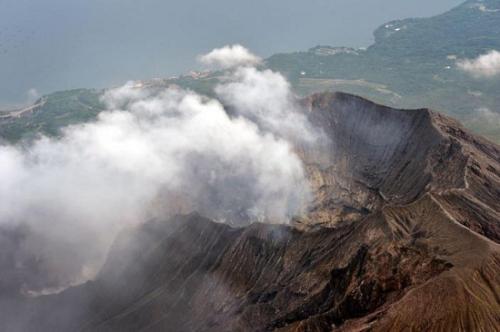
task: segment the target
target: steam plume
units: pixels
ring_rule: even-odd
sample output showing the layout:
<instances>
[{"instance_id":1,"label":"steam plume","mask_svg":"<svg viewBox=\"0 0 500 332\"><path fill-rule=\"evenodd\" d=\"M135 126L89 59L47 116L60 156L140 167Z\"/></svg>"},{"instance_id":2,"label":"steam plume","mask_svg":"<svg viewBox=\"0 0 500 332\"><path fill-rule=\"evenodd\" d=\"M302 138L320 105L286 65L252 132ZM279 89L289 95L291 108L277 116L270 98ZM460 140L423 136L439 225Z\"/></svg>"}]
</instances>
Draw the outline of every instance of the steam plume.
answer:
<instances>
[{"instance_id":1,"label":"steam plume","mask_svg":"<svg viewBox=\"0 0 500 332\"><path fill-rule=\"evenodd\" d=\"M232 112L227 111L221 102L178 88L141 88L132 82L106 92L102 99L108 108L94 122L67 127L59 138L42 137L28 146L0 146L0 227L16 227L23 224L29 231L22 241L23 252L42 258L43 281L25 287L58 287L91 278L103 261L106 251L118 232L125 227L135 225L155 216L195 210L217 220L233 223L257 221L285 222L305 208L310 195L301 161L293 151L289 140L294 137L311 141L315 135L295 102L287 81L280 75L270 71L260 71L252 67L238 67L215 90ZM201 58L207 61L232 66L257 62L256 58L247 54L239 45L214 51Z\"/></svg>"},{"instance_id":2,"label":"steam plume","mask_svg":"<svg viewBox=\"0 0 500 332\"><path fill-rule=\"evenodd\" d=\"M207 54L199 57L200 62L210 68L215 69L227 69L236 67L244 65L249 65L253 66L257 65L261 63L261 59L257 56L253 54L247 49L240 45L232 45L213 50Z\"/></svg>"}]
</instances>

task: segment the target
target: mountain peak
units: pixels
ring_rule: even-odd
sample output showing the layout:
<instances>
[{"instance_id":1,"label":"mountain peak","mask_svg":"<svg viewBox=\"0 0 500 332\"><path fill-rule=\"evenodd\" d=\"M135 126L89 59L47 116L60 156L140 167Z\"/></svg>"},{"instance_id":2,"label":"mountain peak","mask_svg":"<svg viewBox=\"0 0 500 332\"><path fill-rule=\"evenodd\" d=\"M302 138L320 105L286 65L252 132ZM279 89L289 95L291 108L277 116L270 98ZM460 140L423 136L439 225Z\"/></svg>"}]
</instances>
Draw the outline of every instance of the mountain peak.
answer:
<instances>
[{"instance_id":1,"label":"mountain peak","mask_svg":"<svg viewBox=\"0 0 500 332\"><path fill-rule=\"evenodd\" d=\"M19 312L27 312L28 329L36 327L38 331L69 330L98 331L168 330L185 331L250 331L369 330L378 331L433 328L453 331L467 325L472 330L496 330L499 309L498 292L494 285L500 284L500 202L499 147L470 133L450 118L428 110L399 110L377 104L356 96L342 93L323 93L304 98L310 120L328 137L315 146L295 147L305 164L314 194L314 200L307 216L297 219L294 226L257 224L237 229L213 222L195 213L166 220L161 218L121 234L111 249L108 260L96 280L54 296L37 299ZM64 305L64 317L58 315Z\"/></svg>"}]
</instances>

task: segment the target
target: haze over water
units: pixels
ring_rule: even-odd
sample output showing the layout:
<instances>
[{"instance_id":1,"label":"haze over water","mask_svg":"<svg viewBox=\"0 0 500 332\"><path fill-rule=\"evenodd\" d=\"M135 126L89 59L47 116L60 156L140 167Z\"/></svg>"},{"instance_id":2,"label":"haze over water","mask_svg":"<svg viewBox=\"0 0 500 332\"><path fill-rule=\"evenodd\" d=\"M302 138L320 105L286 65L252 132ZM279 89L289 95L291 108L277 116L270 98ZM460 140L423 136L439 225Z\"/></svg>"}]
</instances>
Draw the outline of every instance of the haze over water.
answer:
<instances>
[{"instance_id":1,"label":"haze over water","mask_svg":"<svg viewBox=\"0 0 500 332\"><path fill-rule=\"evenodd\" d=\"M40 94L80 87L102 87L118 85L130 79L142 79L174 75L195 67L195 57L217 46L235 43L244 44L265 58L273 53L305 50L318 44L340 46L365 47L372 44L372 31L384 22L394 19L436 15L462 2L457 0L407 2L398 0L272 0L237 1L231 0L187 0L180 2L157 0L0 0L0 109L33 101Z\"/></svg>"}]
</instances>

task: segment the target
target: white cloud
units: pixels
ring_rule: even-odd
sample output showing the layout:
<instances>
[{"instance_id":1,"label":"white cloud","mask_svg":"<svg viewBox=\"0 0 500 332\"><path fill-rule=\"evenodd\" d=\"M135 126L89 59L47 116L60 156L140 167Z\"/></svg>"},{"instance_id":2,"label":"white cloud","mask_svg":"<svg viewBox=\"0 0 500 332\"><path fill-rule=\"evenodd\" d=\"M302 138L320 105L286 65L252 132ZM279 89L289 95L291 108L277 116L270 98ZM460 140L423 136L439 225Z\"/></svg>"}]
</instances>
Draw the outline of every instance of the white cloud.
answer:
<instances>
[{"instance_id":1,"label":"white cloud","mask_svg":"<svg viewBox=\"0 0 500 332\"><path fill-rule=\"evenodd\" d=\"M281 74L268 70L261 71L251 67L240 67L229 76L229 81L217 86L215 90L220 99L226 104L237 110L243 115L251 119L264 129L269 130L289 140L300 140L304 142L312 142L317 138L318 134L312 129L303 112L301 112L296 103L289 84Z\"/></svg>"},{"instance_id":2,"label":"white cloud","mask_svg":"<svg viewBox=\"0 0 500 332\"><path fill-rule=\"evenodd\" d=\"M27 93L28 97L28 101L32 102L35 101L41 97L40 93L34 88L30 88Z\"/></svg>"},{"instance_id":3,"label":"white cloud","mask_svg":"<svg viewBox=\"0 0 500 332\"><path fill-rule=\"evenodd\" d=\"M212 69L227 69L236 67L244 65L248 65L253 66L258 65L262 60L257 56L253 54L247 49L240 45L233 45L229 46L225 46L221 48L215 49L208 53L199 57L199 61L206 66Z\"/></svg>"},{"instance_id":4,"label":"white cloud","mask_svg":"<svg viewBox=\"0 0 500 332\"><path fill-rule=\"evenodd\" d=\"M495 50L491 51L474 59L466 59L457 61L457 66L462 70L477 78L485 77L490 78L495 76L500 75L500 52Z\"/></svg>"},{"instance_id":5,"label":"white cloud","mask_svg":"<svg viewBox=\"0 0 500 332\"><path fill-rule=\"evenodd\" d=\"M494 112L488 108L484 107L476 109L471 113L469 117L466 121L468 125L491 127L492 128L500 128L500 113Z\"/></svg>"},{"instance_id":6,"label":"white cloud","mask_svg":"<svg viewBox=\"0 0 500 332\"><path fill-rule=\"evenodd\" d=\"M140 223L152 216L195 211L221 221L256 220L274 222L287 222L291 216L301 213L309 201L309 189L300 158L294 153L291 141L294 137L309 140L315 135L295 102L288 83L280 74L246 67L237 69L216 89L219 96L232 109L227 111L219 101L177 88L162 90L145 88L133 82L106 92L102 99L109 109L101 113L96 121L65 128L60 138L44 137L25 147L0 145L0 226L27 224L32 232L25 246L48 260L44 262L64 284L73 284L98 269L112 240L123 227ZM61 284L44 286L57 287Z\"/></svg>"}]
</instances>

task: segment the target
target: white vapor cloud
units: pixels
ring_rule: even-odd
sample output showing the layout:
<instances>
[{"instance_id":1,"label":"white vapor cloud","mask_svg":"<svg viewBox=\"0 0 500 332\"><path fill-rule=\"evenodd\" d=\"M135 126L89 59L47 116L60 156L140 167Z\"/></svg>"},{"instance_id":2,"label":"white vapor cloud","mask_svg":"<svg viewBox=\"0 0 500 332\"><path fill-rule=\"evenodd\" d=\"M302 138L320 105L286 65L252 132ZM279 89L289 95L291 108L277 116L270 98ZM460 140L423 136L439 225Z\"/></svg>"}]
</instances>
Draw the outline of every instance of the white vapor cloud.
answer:
<instances>
[{"instance_id":1,"label":"white vapor cloud","mask_svg":"<svg viewBox=\"0 0 500 332\"><path fill-rule=\"evenodd\" d=\"M215 49L208 53L199 57L199 61L204 65L212 69L228 69L240 66L248 65L253 66L260 64L262 60L257 56L253 54L247 49L240 45L232 45L230 46L225 46L221 48Z\"/></svg>"},{"instance_id":2,"label":"white vapor cloud","mask_svg":"<svg viewBox=\"0 0 500 332\"><path fill-rule=\"evenodd\" d=\"M495 129L500 128L500 113L494 112L488 108L484 107L476 109L471 113L466 121L468 125L488 127L495 128Z\"/></svg>"},{"instance_id":3,"label":"white vapor cloud","mask_svg":"<svg viewBox=\"0 0 500 332\"><path fill-rule=\"evenodd\" d=\"M478 57L474 59L465 59L457 61L457 65L460 69L477 78L483 78L481 77L489 78L500 75L500 51L493 50L489 52Z\"/></svg>"},{"instance_id":4,"label":"white vapor cloud","mask_svg":"<svg viewBox=\"0 0 500 332\"><path fill-rule=\"evenodd\" d=\"M41 96L39 92L34 88L32 88L27 91L28 101L33 102L40 98Z\"/></svg>"},{"instance_id":5,"label":"white vapor cloud","mask_svg":"<svg viewBox=\"0 0 500 332\"><path fill-rule=\"evenodd\" d=\"M295 98L292 94L290 85L281 74L268 70L260 71L253 67L240 67L229 76L229 81L216 87L215 91L219 97L223 102L239 111L242 115L251 119L265 129L280 135L280 136L292 141L311 142L315 141L318 136L311 127L304 114L298 107Z\"/></svg>"},{"instance_id":6,"label":"white vapor cloud","mask_svg":"<svg viewBox=\"0 0 500 332\"><path fill-rule=\"evenodd\" d=\"M316 136L295 102L288 83L281 75L270 71L260 71L252 67L239 67L217 87L217 93L228 109L221 102L178 88L141 88L132 82L106 92L102 99L109 109L99 114L95 122L66 127L59 138L43 137L27 146L0 145L0 226L28 225L31 232L24 246L46 258L44 265L61 279L45 287L59 287L61 283L72 284L86 278L99 268L112 241L121 229L141 223L151 217L195 211L220 221L239 223L252 221L285 222L305 209L309 200L309 189L302 163L291 146L294 138L310 141Z\"/></svg>"}]
</instances>

